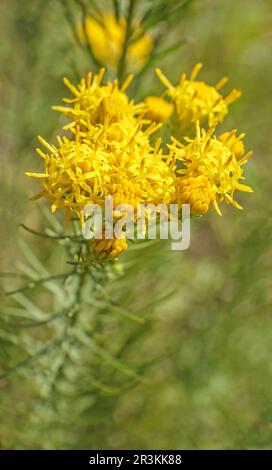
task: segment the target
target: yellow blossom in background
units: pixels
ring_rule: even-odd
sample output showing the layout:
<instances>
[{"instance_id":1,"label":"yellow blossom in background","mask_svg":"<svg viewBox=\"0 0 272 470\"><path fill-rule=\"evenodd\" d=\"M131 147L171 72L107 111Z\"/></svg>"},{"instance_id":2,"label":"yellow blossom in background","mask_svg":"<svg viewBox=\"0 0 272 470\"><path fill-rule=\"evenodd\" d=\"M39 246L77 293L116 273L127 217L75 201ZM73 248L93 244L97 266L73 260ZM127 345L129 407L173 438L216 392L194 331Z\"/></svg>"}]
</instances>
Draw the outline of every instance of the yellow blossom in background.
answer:
<instances>
[{"instance_id":1,"label":"yellow blossom in background","mask_svg":"<svg viewBox=\"0 0 272 470\"><path fill-rule=\"evenodd\" d=\"M167 78L160 69L156 70L158 76L167 89L167 94L171 99L175 108L173 116L173 126L175 133L179 138L189 133L194 129L196 121L199 121L202 127L211 126L223 121L228 112L228 106L233 102L240 97L241 93L234 89L225 97L219 91L228 81L227 77L222 78L215 86L211 86L202 81L195 80L203 64L198 63L194 68L189 79L186 78L186 74L183 73L177 86L174 86Z\"/></svg>"},{"instance_id":2,"label":"yellow blossom in background","mask_svg":"<svg viewBox=\"0 0 272 470\"><path fill-rule=\"evenodd\" d=\"M190 201L189 188L195 191L196 180L189 180L188 178L193 177L206 176L203 194L205 205L209 199L217 213L221 215L218 203L223 202L231 203L235 208L243 209L234 199L234 194L236 190L247 192L252 192L251 188L239 182L239 180L244 179L243 172L243 166L252 154L252 151L242 155L237 153L237 147L244 135L237 136L237 131L235 130L225 134L217 139L213 133L215 128L210 128L207 133L205 130L200 130L199 123L197 123L197 130L195 139L186 139L187 143L185 145L172 138L173 144L169 146L174 157L182 162L184 167L176 172L183 176L180 178L187 178L185 192ZM197 187L197 199L201 200L201 196L200 186Z\"/></svg>"},{"instance_id":3,"label":"yellow blossom in background","mask_svg":"<svg viewBox=\"0 0 272 470\"><path fill-rule=\"evenodd\" d=\"M149 96L145 99L145 103L147 107L148 108L146 114L145 112L145 117L152 120L156 122L166 122L170 117L173 111L174 106L161 97L153 96Z\"/></svg>"},{"instance_id":4,"label":"yellow blossom in background","mask_svg":"<svg viewBox=\"0 0 272 470\"><path fill-rule=\"evenodd\" d=\"M88 16L85 21L85 35L82 25L77 25L77 33L83 44L87 39L95 57L100 63L116 70L121 57L125 40L126 30L126 20L123 16L117 21L114 14L108 12L102 14L98 19ZM151 35L143 34L138 20L135 25L134 33L131 39L131 43L128 48L126 61L128 70L135 72L143 67L151 54L153 47L153 41Z\"/></svg>"}]
</instances>

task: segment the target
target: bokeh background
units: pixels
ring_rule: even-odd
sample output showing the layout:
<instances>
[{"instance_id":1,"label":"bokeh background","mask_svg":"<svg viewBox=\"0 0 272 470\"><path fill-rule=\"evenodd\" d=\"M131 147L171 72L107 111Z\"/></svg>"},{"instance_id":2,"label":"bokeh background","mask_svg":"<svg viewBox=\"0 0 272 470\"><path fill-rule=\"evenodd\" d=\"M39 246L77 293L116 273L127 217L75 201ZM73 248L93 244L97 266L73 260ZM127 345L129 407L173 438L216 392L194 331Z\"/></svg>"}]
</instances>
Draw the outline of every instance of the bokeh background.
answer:
<instances>
[{"instance_id":1,"label":"bokeh background","mask_svg":"<svg viewBox=\"0 0 272 470\"><path fill-rule=\"evenodd\" d=\"M202 78L215 84L222 75L230 75L230 85L242 90L243 96L234 106L221 129L234 128L246 133L246 144L255 154L246 167L247 183L255 189L253 194L239 196L244 212L225 206L222 219L212 212L208 216L193 221L191 248L185 252L170 252L167 244L161 243L123 255L123 277L112 282L109 291L131 312L149 312L149 321L139 326L127 318L117 319L114 312L104 309L96 336L98 343L106 354L94 357L86 344L84 353L89 360L82 373L87 382L82 387L81 361L70 364L54 394L54 401L48 399L44 391L52 362L58 354L58 349L40 361L23 364L30 352L33 340L46 341L48 333L46 329L23 329L7 322L7 316L15 307L3 292L18 287L18 277L1 275L0 322L0 367L4 371L19 363L23 366L0 379L0 447L16 449L40 448L57 449L89 448L176 449L272 449L272 418L271 231L271 179L272 13L270 0L203 0L191 2L164 40L166 46L180 40L181 47L164 57L154 58L154 66L160 66L174 82L183 70L189 72L196 61L204 62ZM58 0L0 0L0 40L1 161L0 172L1 224L1 271L8 273L26 271L24 262L32 262L33 252L45 270L56 273L65 262L65 252L51 242L26 235L19 226L22 222L41 231L46 224L43 209L47 204L29 202L29 197L38 190L35 184L24 176L26 170L39 168L40 162L34 151L38 133L51 141L60 125L60 116L49 109L52 104L58 104L64 94L63 74L75 80L93 68L88 54L75 41L65 3ZM151 69L130 89L140 97L163 90ZM52 303L42 291L34 288L18 301L28 312L37 302L50 311ZM120 369L108 359L118 352L122 365L138 371L126 387L118 389ZM72 1L69 5L76 19L78 6Z\"/></svg>"}]
</instances>

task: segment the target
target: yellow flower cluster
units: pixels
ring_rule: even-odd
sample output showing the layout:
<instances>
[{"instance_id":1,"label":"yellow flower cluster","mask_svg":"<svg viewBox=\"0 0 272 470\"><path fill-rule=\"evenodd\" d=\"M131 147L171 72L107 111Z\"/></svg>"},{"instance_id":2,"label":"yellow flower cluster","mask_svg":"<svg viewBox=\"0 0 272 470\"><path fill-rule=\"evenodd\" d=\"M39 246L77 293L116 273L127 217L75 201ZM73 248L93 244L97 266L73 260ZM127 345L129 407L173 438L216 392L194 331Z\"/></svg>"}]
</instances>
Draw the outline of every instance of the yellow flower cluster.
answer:
<instances>
[{"instance_id":1,"label":"yellow flower cluster","mask_svg":"<svg viewBox=\"0 0 272 470\"><path fill-rule=\"evenodd\" d=\"M86 80L82 80L78 86L74 86L67 79L63 80L72 93L72 98L65 98L66 106L54 106L53 109L64 113L70 120L69 124L63 128L72 132L72 139L57 137L58 145L51 145L39 136L39 140L46 150L37 149L38 154L44 159L45 168L42 173L27 173L28 176L42 179L42 191L34 198L45 197L51 201L53 213L57 208L66 208L68 220L72 211L83 222L83 210L86 205L93 203L103 207L106 196L112 196L114 208L120 203L130 204L136 207L138 203L169 204L173 199L176 175L170 164L166 162L160 146L159 138L153 148L149 137L160 127L155 123L150 124L143 117L146 108L141 104L136 105L128 99L125 90L130 81L130 77L120 90L117 82L101 85L104 69L95 76L89 74Z\"/></svg>"},{"instance_id":2,"label":"yellow flower cluster","mask_svg":"<svg viewBox=\"0 0 272 470\"><path fill-rule=\"evenodd\" d=\"M94 143L103 141L103 145L112 148L119 147L123 144L126 145L129 139L139 139L142 146L145 139L141 130L142 119L141 117L146 107L142 104L135 105L134 102L129 100L125 92L132 79L131 74L124 83L121 89L119 89L117 80L106 85L101 84L106 69L102 68L97 75L93 76L90 72L86 79L82 79L78 86L74 86L67 78L64 78L64 82L72 94L72 98L64 98L65 106L53 106L52 109L63 113L71 122L63 128L69 130L75 135L77 128L80 128L80 136ZM139 115L141 119L135 121Z\"/></svg>"},{"instance_id":3,"label":"yellow flower cluster","mask_svg":"<svg viewBox=\"0 0 272 470\"><path fill-rule=\"evenodd\" d=\"M157 72L167 87L172 102L165 101L162 97L147 96L145 103L136 103L128 97L126 90L132 79L130 75L120 88L117 81L102 84L104 69L94 76L90 73L76 87L65 77L64 82L72 96L64 98L65 106L54 106L53 109L62 113L70 120L63 130L70 131L70 136L57 137L57 145L50 144L39 136L39 140L45 150L36 150L45 162L42 173L27 173L27 175L41 180L42 190L34 199L45 197L50 200L53 213L58 208L66 209L68 221L72 212L83 223L83 208L92 202L104 208L105 196L112 196L114 210L120 204L129 204L136 208L138 204L190 204L192 214L203 215L212 207L221 215L220 203L226 202L241 210L234 196L235 191L252 192L251 188L239 181L244 179L243 166L253 152L245 153L243 140L244 134L238 135L236 129L215 137L215 126L227 113L230 102L237 98L239 93L234 91L224 98L218 91L225 80L224 78L215 88L194 80L200 68L199 63L193 70L190 81L183 75L178 87L173 87L162 73ZM91 245L97 259L111 259L127 249L127 239L94 240ZM152 135L159 132L162 125L166 126L171 114L179 126L179 134L184 138L181 142L174 136L166 154L162 149L160 136L155 140ZM194 138L186 136L184 129L191 130L192 125L197 130Z\"/></svg>"},{"instance_id":4,"label":"yellow flower cluster","mask_svg":"<svg viewBox=\"0 0 272 470\"><path fill-rule=\"evenodd\" d=\"M92 49L94 55L99 62L106 65L111 68L116 70L121 57L124 45L127 27L127 20L122 15L118 21L112 12L101 13L97 20L89 15L85 20L84 26L78 23L77 32L79 38L83 44L87 41ZM137 21L128 47L127 56L127 68L134 73L143 67L151 54L153 47L153 41L151 36L147 34L143 34L138 20Z\"/></svg>"}]
</instances>

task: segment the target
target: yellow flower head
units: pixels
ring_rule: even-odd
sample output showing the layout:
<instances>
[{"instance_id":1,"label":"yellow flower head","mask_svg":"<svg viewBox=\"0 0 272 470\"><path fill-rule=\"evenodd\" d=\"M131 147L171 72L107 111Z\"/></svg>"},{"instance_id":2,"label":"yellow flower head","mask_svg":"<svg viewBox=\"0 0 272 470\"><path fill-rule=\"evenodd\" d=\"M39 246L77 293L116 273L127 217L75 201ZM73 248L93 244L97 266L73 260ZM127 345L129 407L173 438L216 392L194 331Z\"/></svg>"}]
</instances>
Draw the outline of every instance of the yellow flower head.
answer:
<instances>
[{"instance_id":1,"label":"yellow flower head","mask_svg":"<svg viewBox=\"0 0 272 470\"><path fill-rule=\"evenodd\" d=\"M205 176L209 182L209 186L206 181L202 180L205 195L204 198L206 202L210 199L210 202L219 215L222 215L217 203L224 201L239 209L243 208L234 200L234 192L237 190L248 192L252 192L251 188L239 182L240 179L244 179L243 174L243 166L252 154L250 151L245 155L240 153L240 142L244 135L237 136L237 131L234 130L222 136L217 139L213 133L215 128L210 128L207 133L205 130L200 131L199 123L197 123L197 133L194 139L186 139L187 142L185 146L173 138L173 145L168 146L172 152L173 157L182 162L185 167L177 171L181 175L180 179L194 177ZM188 182L185 180L186 192L187 195ZM197 192L198 198L201 192ZM239 152L237 155L237 148L239 148ZM179 183L182 188L182 181ZM192 188L192 179L190 183ZM198 183L198 189L201 187Z\"/></svg>"},{"instance_id":2,"label":"yellow flower head","mask_svg":"<svg viewBox=\"0 0 272 470\"><path fill-rule=\"evenodd\" d=\"M99 148L93 148L87 144L80 141L79 137L75 140L71 141L65 137L62 138L58 137L58 147L49 144L39 136L39 140L46 149L46 153L37 148L37 151L44 160L45 167L43 173L27 173L28 176L42 179L42 191L34 198L45 197L52 201L52 213L58 208L66 208L68 213L73 212L80 218L82 218L81 212L86 205L90 203L102 203L103 198L107 185L110 181L110 165L108 161L106 152Z\"/></svg>"},{"instance_id":3,"label":"yellow flower head","mask_svg":"<svg viewBox=\"0 0 272 470\"><path fill-rule=\"evenodd\" d=\"M85 35L81 24L77 28L77 32L80 39L83 43L87 39L97 60L102 64L110 67L116 69L122 53L126 34L126 19L121 16L118 22L112 13L102 13L98 20L88 16L85 22ZM131 43L128 48L127 55L127 65L129 70L135 72L143 67L150 55L153 48L153 41L151 35L143 34L138 22L135 28Z\"/></svg>"},{"instance_id":4,"label":"yellow flower head","mask_svg":"<svg viewBox=\"0 0 272 470\"><path fill-rule=\"evenodd\" d=\"M173 104L168 102L161 97L153 96L148 96L145 100L145 105L146 103L148 109L145 115L146 118L152 120L156 122L163 122L167 121L170 117L173 111Z\"/></svg>"},{"instance_id":5,"label":"yellow flower head","mask_svg":"<svg viewBox=\"0 0 272 470\"><path fill-rule=\"evenodd\" d=\"M198 63L194 68L189 79L186 78L186 74L182 74L178 85L174 87L160 69L156 70L158 76L167 89L167 93L173 101L175 108L173 119L174 128L178 135L191 132L195 125L196 121L199 121L201 126L211 126L222 121L228 112L228 105L240 97L241 93L234 89L225 98L219 91L228 81L227 77L222 78L215 86L211 86L202 81L195 80L203 64Z\"/></svg>"},{"instance_id":6,"label":"yellow flower head","mask_svg":"<svg viewBox=\"0 0 272 470\"><path fill-rule=\"evenodd\" d=\"M82 137L92 145L102 145L109 150L116 148L123 148L130 144L135 143L145 147L149 145L149 137L157 128L154 122L144 133L142 127L150 121L143 117L147 107L143 103L135 104L134 101L130 100L125 92L132 79L132 75L128 76L120 90L116 79L113 83L109 82L106 86L101 84L105 70L101 69L98 74L94 76L90 73L75 87L68 79L64 77L64 83L73 94L73 98L64 98L63 102L67 103L67 106L53 106L53 109L63 113L71 122L64 126L64 130L69 130L75 135L78 128Z\"/></svg>"},{"instance_id":7,"label":"yellow flower head","mask_svg":"<svg viewBox=\"0 0 272 470\"><path fill-rule=\"evenodd\" d=\"M72 93L73 97L62 99L69 106L53 106L52 109L61 112L73 122L63 128L75 131L78 126L83 132L96 126L101 127L126 121L135 124L135 118L145 110L145 106L142 104L135 105L133 101L129 99L125 92L133 78L131 74L124 83L121 89L119 89L117 80L106 85L101 84L106 69L100 69L99 73L93 76L91 72L88 74L86 79L82 79L76 87L66 78L64 78L64 83Z\"/></svg>"},{"instance_id":8,"label":"yellow flower head","mask_svg":"<svg viewBox=\"0 0 272 470\"><path fill-rule=\"evenodd\" d=\"M176 183L176 202L181 205L184 204L190 204L190 209L192 214L201 215L208 212L210 205L215 199L215 192L207 176L203 175L197 176L181 176L177 178Z\"/></svg>"},{"instance_id":9,"label":"yellow flower head","mask_svg":"<svg viewBox=\"0 0 272 470\"><path fill-rule=\"evenodd\" d=\"M124 238L118 239L114 238L109 240L105 239L99 240L91 240L91 247L94 253L96 259L100 261L106 261L110 259L115 259L118 255L127 250L128 246L126 239L124 235Z\"/></svg>"}]
</instances>

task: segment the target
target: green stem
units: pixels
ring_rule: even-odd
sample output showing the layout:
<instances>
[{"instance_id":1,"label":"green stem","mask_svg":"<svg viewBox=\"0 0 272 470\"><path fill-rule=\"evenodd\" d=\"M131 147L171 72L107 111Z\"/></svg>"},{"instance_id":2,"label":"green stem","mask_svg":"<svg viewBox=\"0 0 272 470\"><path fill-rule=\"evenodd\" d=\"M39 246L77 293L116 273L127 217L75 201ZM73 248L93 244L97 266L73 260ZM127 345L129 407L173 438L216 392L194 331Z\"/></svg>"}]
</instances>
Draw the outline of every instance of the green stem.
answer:
<instances>
[{"instance_id":1,"label":"green stem","mask_svg":"<svg viewBox=\"0 0 272 470\"><path fill-rule=\"evenodd\" d=\"M125 35L124 44L122 52L118 66L118 79L120 84L122 84L125 75L126 69L126 61L129 44L132 34L132 23L134 11L136 4L136 0L130 0L128 12L126 20L126 33Z\"/></svg>"},{"instance_id":2,"label":"green stem","mask_svg":"<svg viewBox=\"0 0 272 470\"><path fill-rule=\"evenodd\" d=\"M120 16L120 12L119 1L117 0L113 0L113 3L115 15L116 20L118 23Z\"/></svg>"}]
</instances>

